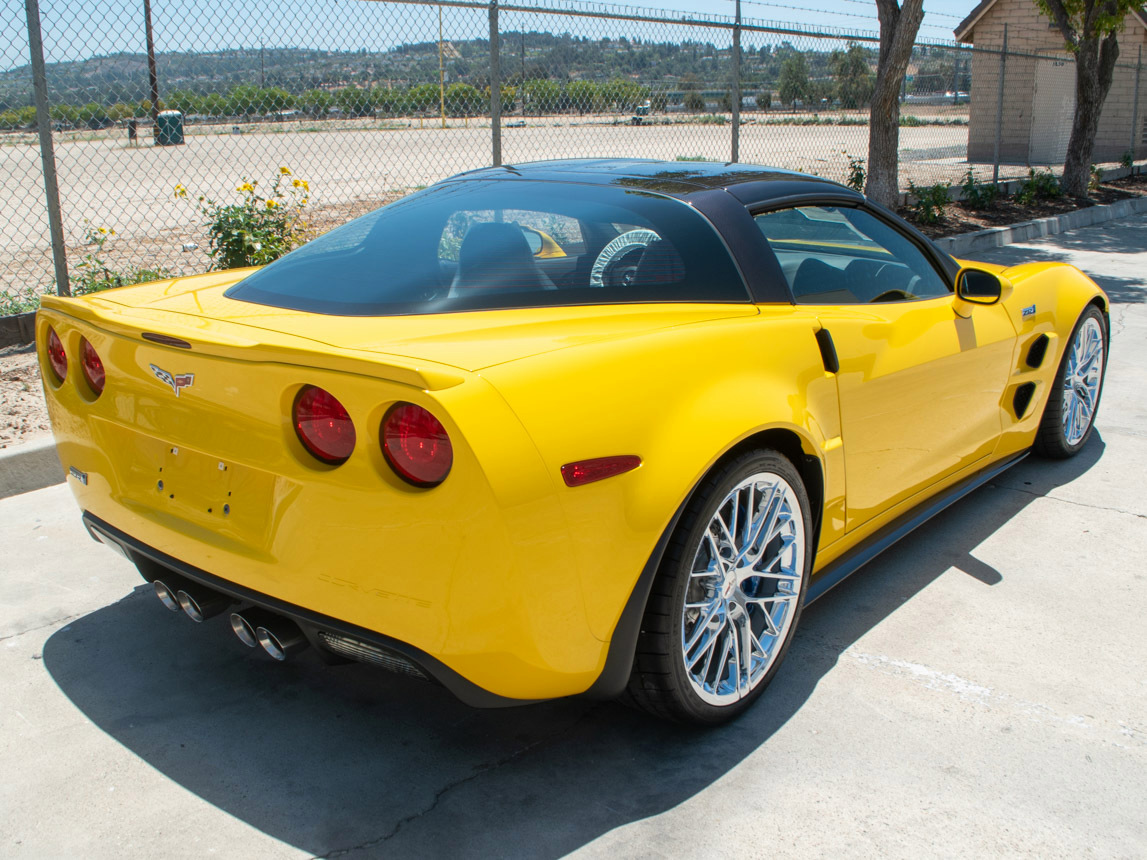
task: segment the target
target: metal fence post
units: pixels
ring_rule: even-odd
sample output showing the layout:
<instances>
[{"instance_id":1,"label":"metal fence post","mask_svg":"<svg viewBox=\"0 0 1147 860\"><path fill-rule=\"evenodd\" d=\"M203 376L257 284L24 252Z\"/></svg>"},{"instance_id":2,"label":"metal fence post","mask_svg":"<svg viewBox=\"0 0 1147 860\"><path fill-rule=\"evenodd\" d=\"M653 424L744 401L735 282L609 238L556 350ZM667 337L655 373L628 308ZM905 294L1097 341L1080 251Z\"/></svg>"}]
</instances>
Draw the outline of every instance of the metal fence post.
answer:
<instances>
[{"instance_id":1,"label":"metal fence post","mask_svg":"<svg viewBox=\"0 0 1147 860\"><path fill-rule=\"evenodd\" d=\"M739 162L739 136L741 97L741 0L736 0L733 36L732 95L731 111L732 115L731 162Z\"/></svg>"},{"instance_id":2,"label":"metal fence post","mask_svg":"<svg viewBox=\"0 0 1147 860\"><path fill-rule=\"evenodd\" d=\"M1000 156L1003 116L1003 106L1008 38L1008 24L1004 23L1003 42L1000 56L998 83L995 140L994 153L993 184L998 185L999 179Z\"/></svg>"},{"instance_id":3,"label":"metal fence post","mask_svg":"<svg viewBox=\"0 0 1147 860\"><path fill-rule=\"evenodd\" d=\"M490 77L491 146L492 150L492 164L499 167L502 163L501 150L501 104L500 81L500 44L497 0L491 0L489 8Z\"/></svg>"},{"instance_id":4,"label":"metal fence post","mask_svg":"<svg viewBox=\"0 0 1147 860\"><path fill-rule=\"evenodd\" d=\"M159 90L155 54L150 0L144 0L145 30L151 109L151 115L153 126L153 137L158 137Z\"/></svg>"},{"instance_id":5,"label":"metal fence post","mask_svg":"<svg viewBox=\"0 0 1147 860\"><path fill-rule=\"evenodd\" d=\"M1139 118L1140 84L1142 66L1142 46L1139 46L1135 77L1131 131L1129 152L1133 162L1137 152L1139 140L1137 142Z\"/></svg>"},{"instance_id":6,"label":"metal fence post","mask_svg":"<svg viewBox=\"0 0 1147 860\"><path fill-rule=\"evenodd\" d=\"M25 0L33 81L46 201L55 273L57 295L71 296L64 239L49 106L38 0Z\"/></svg>"}]
</instances>

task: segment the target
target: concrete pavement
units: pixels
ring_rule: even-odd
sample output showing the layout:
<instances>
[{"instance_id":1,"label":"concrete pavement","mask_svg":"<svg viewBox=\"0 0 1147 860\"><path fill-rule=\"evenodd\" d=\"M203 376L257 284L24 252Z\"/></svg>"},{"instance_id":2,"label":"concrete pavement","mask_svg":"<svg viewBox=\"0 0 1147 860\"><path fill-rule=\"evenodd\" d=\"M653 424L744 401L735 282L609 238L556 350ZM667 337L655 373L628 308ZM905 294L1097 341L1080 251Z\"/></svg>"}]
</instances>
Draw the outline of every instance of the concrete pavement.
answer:
<instances>
[{"instance_id":1,"label":"concrete pavement","mask_svg":"<svg viewBox=\"0 0 1147 860\"><path fill-rule=\"evenodd\" d=\"M1097 433L1080 457L1061 463L1030 459L954 506L809 609L785 664L762 702L736 724L706 733L665 725L618 706L571 701L503 711L468 710L440 690L356 665L324 667L312 656L279 666L242 648L219 618L200 626L162 609L127 562L87 539L65 486L0 500L0 703L0 852L9 857L104 856L557 856L572 852L588 857L706 856L1141 856L1147 852L1147 581L1143 559L1147 552L1147 217L983 253L990 260L1070 259L1094 275L1113 297L1113 345Z\"/></svg>"}]
</instances>

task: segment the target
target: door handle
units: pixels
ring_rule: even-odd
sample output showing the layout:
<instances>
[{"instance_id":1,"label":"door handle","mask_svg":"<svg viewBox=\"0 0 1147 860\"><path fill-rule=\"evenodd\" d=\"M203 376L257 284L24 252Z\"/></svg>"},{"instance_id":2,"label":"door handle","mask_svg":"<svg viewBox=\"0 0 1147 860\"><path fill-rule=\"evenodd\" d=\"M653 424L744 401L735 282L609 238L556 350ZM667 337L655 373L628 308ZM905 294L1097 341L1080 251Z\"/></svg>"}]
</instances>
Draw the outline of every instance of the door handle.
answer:
<instances>
[{"instance_id":1,"label":"door handle","mask_svg":"<svg viewBox=\"0 0 1147 860\"><path fill-rule=\"evenodd\" d=\"M824 368L827 372L835 374L839 372L840 367L838 357L833 340L829 331L824 327L815 332L815 336L819 347Z\"/></svg>"}]
</instances>

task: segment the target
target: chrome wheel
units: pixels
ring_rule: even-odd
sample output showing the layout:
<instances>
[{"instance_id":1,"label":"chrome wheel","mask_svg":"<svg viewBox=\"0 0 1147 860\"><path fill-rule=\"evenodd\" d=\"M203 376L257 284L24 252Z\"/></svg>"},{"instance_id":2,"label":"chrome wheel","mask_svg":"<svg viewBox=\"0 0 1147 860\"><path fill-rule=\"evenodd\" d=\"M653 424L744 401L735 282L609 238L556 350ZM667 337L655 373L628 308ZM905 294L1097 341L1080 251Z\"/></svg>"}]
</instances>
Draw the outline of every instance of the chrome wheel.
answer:
<instances>
[{"instance_id":1,"label":"chrome wheel","mask_svg":"<svg viewBox=\"0 0 1147 860\"><path fill-rule=\"evenodd\" d=\"M771 472L758 472L738 483L719 504L696 548L682 610L681 657L692 688L702 700L712 705L729 705L747 696L766 676L782 647L799 609L805 565L805 534L800 504L792 486L781 476Z\"/></svg>"},{"instance_id":2,"label":"chrome wheel","mask_svg":"<svg viewBox=\"0 0 1147 860\"><path fill-rule=\"evenodd\" d=\"M1069 446L1075 446L1084 438L1091 425L1098 401L1104 364L1104 338L1099 322L1093 317L1085 320L1078 330L1069 352L1063 378L1062 422L1065 440Z\"/></svg>"}]
</instances>

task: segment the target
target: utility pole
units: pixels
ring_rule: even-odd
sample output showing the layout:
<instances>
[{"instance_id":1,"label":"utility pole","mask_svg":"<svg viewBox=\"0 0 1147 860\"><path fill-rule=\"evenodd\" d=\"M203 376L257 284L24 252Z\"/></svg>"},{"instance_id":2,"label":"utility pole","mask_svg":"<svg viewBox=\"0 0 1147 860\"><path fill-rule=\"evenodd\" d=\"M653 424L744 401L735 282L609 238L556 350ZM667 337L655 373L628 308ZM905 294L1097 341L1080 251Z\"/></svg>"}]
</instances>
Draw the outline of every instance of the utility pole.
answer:
<instances>
[{"instance_id":1,"label":"utility pole","mask_svg":"<svg viewBox=\"0 0 1147 860\"><path fill-rule=\"evenodd\" d=\"M440 111L442 128L446 129L446 123L444 103L444 81L443 58L443 34L442 7L438 6L438 11L439 34L438 47L439 70L440 82Z\"/></svg>"},{"instance_id":2,"label":"utility pole","mask_svg":"<svg viewBox=\"0 0 1147 860\"><path fill-rule=\"evenodd\" d=\"M155 56L152 21L150 0L143 0L145 19L145 33L150 90L151 116L154 130L157 126L157 118L159 110L159 90Z\"/></svg>"},{"instance_id":3,"label":"utility pole","mask_svg":"<svg viewBox=\"0 0 1147 860\"><path fill-rule=\"evenodd\" d=\"M260 87L261 89L265 88L265 78L264 55L264 44L261 40L260 45Z\"/></svg>"},{"instance_id":4,"label":"utility pole","mask_svg":"<svg viewBox=\"0 0 1147 860\"><path fill-rule=\"evenodd\" d=\"M732 117L731 156L731 161L735 163L739 161L739 137L741 94L741 0L736 0L735 9L735 25L733 31L732 101L731 108Z\"/></svg>"}]
</instances>

